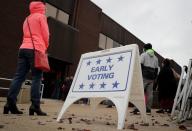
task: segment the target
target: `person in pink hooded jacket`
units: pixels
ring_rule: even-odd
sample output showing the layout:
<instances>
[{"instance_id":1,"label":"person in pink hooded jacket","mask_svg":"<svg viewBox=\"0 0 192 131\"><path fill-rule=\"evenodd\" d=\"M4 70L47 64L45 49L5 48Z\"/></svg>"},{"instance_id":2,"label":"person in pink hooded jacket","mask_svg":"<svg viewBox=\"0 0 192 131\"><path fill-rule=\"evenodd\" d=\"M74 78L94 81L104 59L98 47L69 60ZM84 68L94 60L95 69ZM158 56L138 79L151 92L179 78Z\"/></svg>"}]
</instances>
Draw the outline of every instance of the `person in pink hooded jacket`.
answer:
<instances>
[{"instance_id":1,"label":"person in pink hooded jacket","mask_svg":"<svg viewBox=\"0 0 192 131\"><path fill-rule=\"evenodd\" d=\"M22 83L25 81L27 73L31 70L32 74L31 98L32 103L29 109L29 115L34 115L35 112L38 115L48 115L40 109L40 91L41 81L43 73L42 71L35 68L34 67L34 53L33 44L34 42L35 49L40 51L42 52L46 52L49 44L49 32L46 15L45 14L46 9L44 3L39 1L34 1L30 3L30 14L25 20L23 26L23 41L20 47L18 54L18 62L17 66L16 73L12 81L8 92L7 101L6 105L4 107L4 114L8 114L10 112L13 114L23 114L23 112L18 109L16 105L17 97L18 94L20 90ZM31 30L31 35L30 32L30 28ZM27 20L28 18L28 22L27 24ZM33 42L32 44L32 40L33 38ZM29 27L28 25L29 22Z\"/></svg>"}]
</instances>

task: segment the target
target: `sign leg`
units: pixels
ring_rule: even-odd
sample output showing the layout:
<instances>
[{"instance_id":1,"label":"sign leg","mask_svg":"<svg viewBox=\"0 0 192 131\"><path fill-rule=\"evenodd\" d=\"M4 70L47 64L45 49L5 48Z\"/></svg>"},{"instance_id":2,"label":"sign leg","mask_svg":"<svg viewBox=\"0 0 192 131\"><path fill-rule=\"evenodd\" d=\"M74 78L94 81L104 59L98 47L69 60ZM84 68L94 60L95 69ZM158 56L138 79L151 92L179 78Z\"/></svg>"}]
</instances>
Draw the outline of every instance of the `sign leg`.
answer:
<instances>
[{"instance_id":1,"label":"sign leg","mask_svg":"<svg viewBox=\"0 0 192 131\"><path fill-rule=\"evenodd\" d=\"M69 98L71 99L66 99L59 114L57 118L57 122L58 120L59 122L62 117L64 113L71 104L72 104L80 98L76 99L78 98Z\"/></svg>"}]
</instances>

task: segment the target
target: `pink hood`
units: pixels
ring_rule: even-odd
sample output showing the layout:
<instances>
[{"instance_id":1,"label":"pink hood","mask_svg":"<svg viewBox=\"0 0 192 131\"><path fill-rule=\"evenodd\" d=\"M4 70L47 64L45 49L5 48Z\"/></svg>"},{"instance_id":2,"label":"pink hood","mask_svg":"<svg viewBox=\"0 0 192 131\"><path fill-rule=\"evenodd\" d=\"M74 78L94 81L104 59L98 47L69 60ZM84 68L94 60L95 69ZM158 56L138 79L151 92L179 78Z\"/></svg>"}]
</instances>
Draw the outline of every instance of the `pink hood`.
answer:
<instances>
[{"instance_id":1,"label":"pink hood","mask_svg":"<svg viewBox=\"0 0 192 131\"><path fill-rule=\"evenodd\" d=\"M38 13L45 14L45 8L46 10L45 5L46 4L44 4L41 2L40 2L34 1L36 2L31 2L30 5L29 9L30 7L30 11L31 15L33 13Z\"/></svg>"},{"instance_id":2,"label":"pink hood","mask_svg":"<svg viewBox=\"0 0 192 131\"><path fill-rule=\"evenodd\" d=\"M45 52L47 50L49 43L49 31L47 21L47 19L45 15L45 5L41 2L31 2L30 5L30 10L31 14L25 19L23 26L23 41L20 47L21 48L29 49L33 49L33 44L34 42L35 48L35 49L41 51L41 52ZM28 19L32 35L32 38L31 36L27 22L27 18ZM33 38L33 42L32 41Z\"/></svg>"}]
</instances>

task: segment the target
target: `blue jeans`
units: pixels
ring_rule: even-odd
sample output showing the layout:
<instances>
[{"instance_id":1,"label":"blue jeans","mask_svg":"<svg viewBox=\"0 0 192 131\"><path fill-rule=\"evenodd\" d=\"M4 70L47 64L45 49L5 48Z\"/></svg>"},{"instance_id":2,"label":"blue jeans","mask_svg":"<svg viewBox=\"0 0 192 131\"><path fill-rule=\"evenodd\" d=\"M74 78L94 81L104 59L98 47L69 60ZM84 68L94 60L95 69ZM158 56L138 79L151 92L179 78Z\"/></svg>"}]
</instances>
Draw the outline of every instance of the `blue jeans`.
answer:
<instances>
[{"instance_id":1,"label":"blue jeans","mask_svg":"<svg viewBox=\"0 0 192 131\"><path fill-rule=\"evenodd\" d=\"M35 68L34 67L34 53L32 49L20 49L19 52L18 57L18 61L17 66L16 73L11 83L7 98L7 101L12 103L15 104L16 104L17 99L17 95L18 95L21 88L22 83L25 81L27 75L31 68L32 75L32 79L31 94L31 98L32 104L36 105L40 105L40 92L41 80L43 72L42 71Z\"/></svg>"},{"instance_id":2,"label":"blue jeans","mask_svg":"<svg viewBox=\"0 0 192 131\"><path fill-rule=\"evenodd\" d=\"M153 88L154 80L150 80L143 78L144 88L145 94L147 98L146 101L146 108L147 110L151 110L153 102Z\"/></svg>"}]
</instances>

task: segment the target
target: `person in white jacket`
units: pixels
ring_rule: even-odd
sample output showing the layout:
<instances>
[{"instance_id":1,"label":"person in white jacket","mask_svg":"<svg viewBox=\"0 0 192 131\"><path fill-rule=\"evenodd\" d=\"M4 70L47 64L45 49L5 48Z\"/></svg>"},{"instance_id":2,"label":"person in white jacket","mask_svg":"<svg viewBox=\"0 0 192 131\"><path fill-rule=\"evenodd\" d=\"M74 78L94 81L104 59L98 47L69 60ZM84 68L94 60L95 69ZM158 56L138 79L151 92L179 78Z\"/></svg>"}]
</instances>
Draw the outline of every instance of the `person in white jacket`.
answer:
<instances>
[{"instance_id":1,"label":"person in white jacket","mask_svg":"<svg viewBox=\"0 0 192 131\"><path fill-rule=\"evenodd\" d=\"M153 48L152 50L152 45L149 43L148 43L144 45L144 51L141 55L141 64L143 80L144 86L144 90L146 98L146 111L147 113L151 113L151 109L153 100L153 87L154 81L156 78L158 73L158 69L159 65L158 66L158 61L157 56L156 58ZM138 111L139 113L138 109L135 108L133 112L135 114L137 114Z\"/></svg>"}]
</instances>

